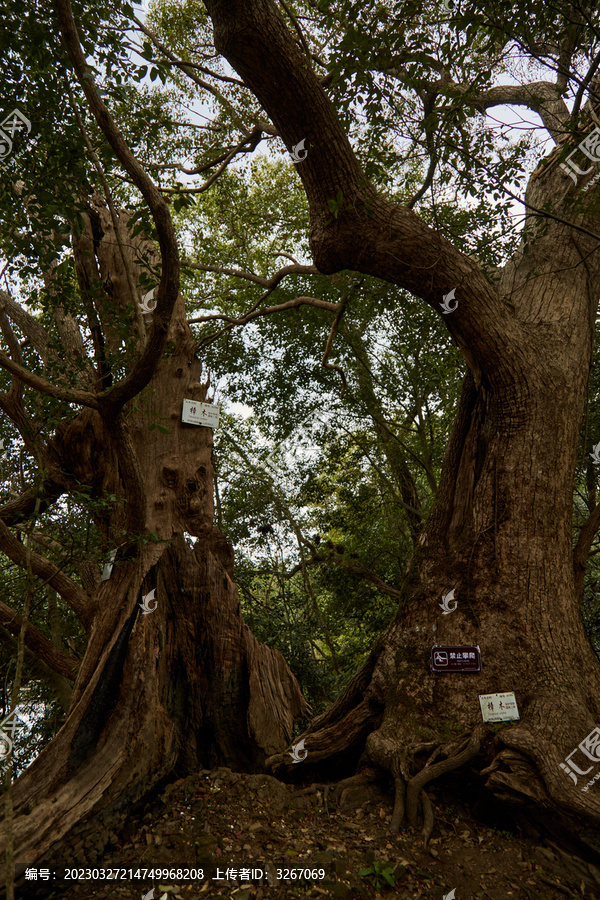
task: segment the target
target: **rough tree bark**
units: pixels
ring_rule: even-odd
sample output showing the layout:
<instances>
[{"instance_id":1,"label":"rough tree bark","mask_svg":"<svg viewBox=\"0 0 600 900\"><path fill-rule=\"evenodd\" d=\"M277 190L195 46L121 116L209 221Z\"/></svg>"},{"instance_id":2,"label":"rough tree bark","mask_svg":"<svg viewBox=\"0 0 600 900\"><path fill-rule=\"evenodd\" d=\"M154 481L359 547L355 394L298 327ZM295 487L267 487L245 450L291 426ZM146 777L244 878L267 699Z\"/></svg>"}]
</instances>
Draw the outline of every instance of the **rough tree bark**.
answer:
<instances>
[{"instance_id":1,"label":"rough tree bark","mask_svg":"<svg viewBox=\"0 0 600 900\"><path fill-rule=\"evenodd\" d=\"M573 482L591 359L595 311L600 293L600 255L598 251L598 210L594 191L584 195L558 167L556 153L531 177L526 194L528 254L519 251L496 278L487 278L479 266L408 209L388 202L368 183L322 87L273 0L206 0L216 45L264 107L289 150L304 138L310 152L297 168L310 205L311 247L316 265L325 275L349 268L401 285L439 311L442 296L455 287L458 309L443 320L463 352L468 370L434 508L418 539L396 617L337 702L305 731L307 758L300 767L281 754L266 762L280 777L317 778L339 771L387 774L397 789L393 828L406 816L415 824L421 798L425 808L425 833L431 829L430 806L423 789L428 781L467 763L491 792L539 814L551 810L598 849L599 798L573 782L559 765L600 721L600 666L584 633L575 582L572 537ZM480 644L483 663L481 675L432 675L427 664L432 644ZM521 719L497 729L482 725L478 694L515 691ZM545 90L555 124L569 118L558 86ZM459 587L457 612L443 617L437 603L452 585ZM327 202L342 190L345 208L333 222ZM505 90L502 102L524 103L521 89ZM541 229L535 215L548 202L552 212ZM479 106L490 106L499 99L482 96ZM586 108L582 129L591 127Z\"/></svg>"},{"instance_id":2,"label":"rough tree bark","mask_svg":"<svg viewBox=\"0 0 600 900\"><path fill-rule=\"evenodd\" d=\"M0 353L0 363L14 375L12 391L0 397L0 408L13 420L43 470L42 485L0 509L0 550L22 566L26 551L10 529L30 514L40 494L42 510L68 491L87 484L94 499L112 492L119 500L107 514L93 514L94 523L117 556L110 578L85 590L37 552L31 553L31 570L56 590L77 616L89 640L82 662L58 649L29 623L25 634L26 646L45 666L74 682L66 722L56 737L13 786L15 856L20 874L26 865L99 859L110 832L118 829L135 803L163 778L221 764L248 771L263 770L265 758L289 745L294 719L311 712L281 654L258 643L244 623L233 577L233 551L213 522L212 430L181 423L182 399L205 400L207 391L179 288L178 248L165 201L132 157L92 84L85 83L90 103L115 149L150 206L159 238L160 258L151 240L130 237L127 212L115 213L98 194L89 201L86 231L72 241L77 275L94 341L95 359L78 368L84 344L76 322L58 308L56 317L67 373L64 383L51 384L24 368L15 327L30 341L44 363L51 352L38 323L6 294L0 294L0 324L11 354ZM47 446L34 436L21 404L24 385L85 408L73 419L60 426ZM151 264L161 274L153 317L140 316L139 274ZM86 71L68 3L58 3L59 14L78 77ZM7 629L17 634L20 623L2 603L0 619ZM124 350L123 329L131 339L119 361L127 374L119 381L114 369L115 352ZM156 606L152 614L141 614L141 597L155 589ZM4 838L0 829L0 880L4 873ZM183 533L199 538L192 549ZM76 390L68 377L79 371Z\"/></svg>"},{"instance_id":3,"label":"rough tree bark","mask_svg":"<svg viewBox=\"0 0 600 900\"><path fill-rule=\"evenodd\" d=\"M309 712L297 683L280 653L257 643L243 620L233 574L233 550L213 521L212 429L181 424L182 399L205 399L208 385L200 383L201 364L194 356L194 342L186 320L183 300L178 296L167 338L169 348L144 391L131 401L116 428L94 410L86 410L57 432L48 450L48 460L69 482L90 485L97 496L110 491L124 500L109 517L99 517L95 523L112 547L119 547L112 575L88 595L80 589L79 618L90 639L74 684L67 720L58 735L14 785L16 860L23 866L42 859L98 859L103 841L122 823L129 807L166 775L223 764L247 771L261 771L266 757L289 746L294 718ZM82 289L94 267L103 283L112 285L112 301L134 318L110 214L97 197L94 210L96 243L95 256L90 229L75 249ZM134 533L123 509L129 499L120 476L114 440L124 443L142 478L144 501ZM27 643L51 669L72 675L73 663L65 665L60 653L30 626ZM127 234L127 216L121 213L119 225L136 276L135 250L148 260L154 248L133 245ZM155 589L156 611L143 616L139 605L143 595ZM155 422L169 427L169 434L148 427ZM183 533L199 538L192 549ZM150 533L158 536L158 542L144 540ZM127 532L121 543L111 536ZM50 581L61 594L58 579Z\"/></svg>"}]
</instances>

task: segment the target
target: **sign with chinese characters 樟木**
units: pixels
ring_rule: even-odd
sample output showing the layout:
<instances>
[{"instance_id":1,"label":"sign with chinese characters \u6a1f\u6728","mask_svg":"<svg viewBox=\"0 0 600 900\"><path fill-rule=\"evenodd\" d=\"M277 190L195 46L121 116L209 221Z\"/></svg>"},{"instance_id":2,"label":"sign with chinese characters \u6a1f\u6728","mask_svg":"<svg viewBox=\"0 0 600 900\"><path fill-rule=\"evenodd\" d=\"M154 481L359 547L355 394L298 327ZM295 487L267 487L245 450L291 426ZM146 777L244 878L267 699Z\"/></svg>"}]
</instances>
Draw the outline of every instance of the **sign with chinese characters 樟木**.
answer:
<instances>
[{"instance_id":1,"label":"sign with chinese characters \u6a1f\u6728","mask_svg":"<svg viewBox=\"0 0 600 900\"><path fill-rule=\"evenodd\" d=\"M463 646L441 647L437 646L432 648L430 661L431 671L439 673L464 672L481 672L481 658L479 646Z\"/></svg>"},{"instance_id":2,"label":"sign with chinese characters \u6a1f\u6728","mask_svg":"<svg viewBox=\"0 0 600 900\"><path fill-rule=\"evenodd\" d=\"M498 693L479 696L480 705L484 722L496 722L514 720L520 719L514 693L509 692L507 693Z\"/></svg>"},{"instance_id":3,"label":"sign with chinese characters \u6a1f\u6728","mask_svg":"<svg viewBox=\"0 0 600 900\"><path fill-rule=\"evenodd\" d=\"M218 405L185 399L183 400L182 421L185 423L214 428L218 428L220 408Z\"/></svg>"}]
</instances>

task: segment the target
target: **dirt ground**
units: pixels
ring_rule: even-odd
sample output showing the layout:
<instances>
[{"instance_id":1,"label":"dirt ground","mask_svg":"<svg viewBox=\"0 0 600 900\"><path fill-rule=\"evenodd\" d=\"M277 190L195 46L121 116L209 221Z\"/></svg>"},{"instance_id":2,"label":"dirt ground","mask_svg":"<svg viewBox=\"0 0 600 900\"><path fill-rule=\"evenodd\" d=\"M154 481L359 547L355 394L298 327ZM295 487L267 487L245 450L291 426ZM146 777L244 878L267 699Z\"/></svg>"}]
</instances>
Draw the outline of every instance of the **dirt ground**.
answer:
<instances>
[{"instance_id":1,"label":"dirt ground","mask_svg":"<svg viewBox=\"0 0 600 900\"><path fill-rule=\"evenodd\" d=\"M557 847L473 821L470 809L450 805L440 786L429 792L437 816L431 839L425 850L419 829L404 828L395 836L388 835L393 801L387 793L362 803L360 793L348 796L340 809L328 798L329 787L297 788L265 775L242 775L221 767L213 771L205 770L168 786L127 823L121 836L113 835L100 867L117 869L160 868L174 870L165 876L109 881L80 880L64 891L57 880L48 884L29 879L16 895L23 898L59 898L63 900L160 900L227 898L247 900L319 897L385 900L416 898L550 900L572 897L600 900L600 872L594 866L563 855ZM203 868L204 879L186 881L176 869ZM242 879L240 869L262 870L263 879ZM229 868L237 870L228 880L214 881ZM300 880L291 878L292 870L303 873Z\"/></svg>"}]
</instances>

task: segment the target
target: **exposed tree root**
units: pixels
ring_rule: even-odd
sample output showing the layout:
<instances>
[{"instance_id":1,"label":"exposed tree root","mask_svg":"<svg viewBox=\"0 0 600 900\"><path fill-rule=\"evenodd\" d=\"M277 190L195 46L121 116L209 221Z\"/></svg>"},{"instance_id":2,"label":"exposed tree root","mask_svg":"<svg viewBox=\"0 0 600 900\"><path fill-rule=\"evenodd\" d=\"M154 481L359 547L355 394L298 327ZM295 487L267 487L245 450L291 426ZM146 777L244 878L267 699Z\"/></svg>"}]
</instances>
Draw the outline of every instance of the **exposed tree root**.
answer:
<instances>
[{"instance_id":1,"label":"exposed tree root","mask_svg":"<svg viewBox=\"0 0 600 900\"><path fill-rule=\"evenodd\" d=\"M325 727L319 727L324 720L324 715L317 718L311 725L297 740L306 740L307 757L302 766L302 774L313 766L317 766L337 755L342 756L347 755L350 749L361 745L373 728L377 728L381 717L380 711L372 706L367 700L363 700L338 720ZM274 754L265 760L265 766L275 777L279 777L283 780L298 768L291 760L288 752Z\"/></svg>"},{"instance_id":2,"label":"exposed tree root","mask_svg":"<svg viewBox=\"0 0 600 900\"><path fill-rule=\"evenodd\" d=\"M394 779L395 795L393 812L390 827L390 834L394 834L398 832L404 816L405 806L405 796L406 792L404 780L398 774Z\"/></svg>"},{"instance_id":3,"label":"exposed tree root","mask_svg":"<svg viewBox=\"0 0 600 900\"><path fill-rule=\"evenodd\" d=\"M344 779L332 788L330 795L338 807L353 806L369 801L380 802L385 797L385 792L381 785L381 773L371 769L365 769L356 775Z\"/></svg>"},{"instance_id":4,"label":"exposed tree root","mask_svg":"<svg viewBox=\"0 0 600 900\"><path fill-rule=\"evenodd\" d=\"M394 805L390 827L390 834L398 833L405 814L413 828L417 821L418 806L420 800L423 810L423 824L422 835L426 847L432 832L434 821L433 807L429 798L423 789L426 784L446 773L461 766L478 753L486 727L480 722L474 729L469 738L461 742L447 758L439 762L434 762L440 754L448 751L449 747L433 742L424 743L390 754L387 743L370 747L370 758L389 771L394 778ZM412 779L409 774L408 756L413 758L418 752L432 751L427 763Z\"/></svg>"},{"instance_id":5,"label":"exposed tree root","mask_svg":"<svg viewBox=\"0 0 600 900\"><path fill-rule=\"evenodd\" d=\"M426 784L446 773L460 767L478 753L485 728L484 723L479 723L473 731L466 747L448 758L432 765L427 765L408 782L406 794L406 813L409 822L412 826L416 825L417 817L419 793Z\"/></svg>"},{"instance_id":6,"label":"exposed tree root","mask_svg":"<svg viewBox=\"0 0 600 900\"><path fill-rule=\"evenodd\" d=\"M423 810L423 824L422 833L424 844L422 845L426 848L433 829L434 819L433 808L429 797L425 791L421 789L421 798Z\"/></svg>"},{"instance_id":7,"label":"exposed tree root","mask_svg":"<svg viewBox=\"0 0 600 900\"><path fill-rule=\"evenodd\" d=\"M568 889L560 885L548 878L542 874L538 873L538 877L541 881L550 886L555 890L563 894L568 897L572 897L572 892Z\"/></svg>"},{"instance_id":8,"label":"exposed tree root","mask_svg":"<svg viewBox=\"0 0 600 900\"><path fill-rule=\"evenodd\" d=\"M361 772L357 774L341 780L333 787L331 797L339 805L341 801L342 795L347 789L354 787L361 787L366 783L365 774Z\"/></svg>"}]
</instances>

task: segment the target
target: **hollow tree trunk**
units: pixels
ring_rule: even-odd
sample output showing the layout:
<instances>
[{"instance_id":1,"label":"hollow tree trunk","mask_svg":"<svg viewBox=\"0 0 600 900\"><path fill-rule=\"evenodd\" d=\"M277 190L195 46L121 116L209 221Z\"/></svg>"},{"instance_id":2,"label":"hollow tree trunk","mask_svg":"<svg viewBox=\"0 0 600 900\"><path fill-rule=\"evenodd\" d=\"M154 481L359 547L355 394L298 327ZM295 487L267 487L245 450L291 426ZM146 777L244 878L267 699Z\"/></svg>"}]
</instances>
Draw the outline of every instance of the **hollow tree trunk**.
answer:
<instances>
[{"instance_id":1,"label":"hollow tree trunk","mask_svg":"<svg viewBox=\"0 0 600 900\"><path fill-rule=\"evenodd\" d=\"M102 491L114 491L124 502L96 522L112 547L118 547L125 503L113 441L123 441L142 476L144 490L137 543L130 541L119 551L110 578L98 585L81 617L89 644L76 677L67 719L59 733L13 786L15 853L19 874L25 865L99 859L110 832L118 829L135 803L163 778L221 764L247 771L260 771L266 757L285 748L291 740L293 719L310 711L281 654L258 643L244 623L233 577L233 551L213 522L212 430L181 423L182 399L205 399L207 386L199 383L201 364L194 357L194 343L186 321L183 300L178 298L171 324L168 349L151 382L120 419L103 421L96 411L86 410L57 432L51 452L57 466L101 497ZM126 296L123 267L109 214L100 205L95 231L102 236L96 250L99 272L105 282L110 281L115 299ZM96 278L94 255L79 248L80 284ZM156 610L144 615L140 607L142 596L155 589ZM198 537L192 550L183 533ZM0 871L4 863L4 843L0 838ZM147 256L155 253L151 243L143 248ZM135 272L133 242L129 263ZM125 215L119 225L127 237ZM167 425L168 435L152 424Z\"/></svg>"}]
</instances>

